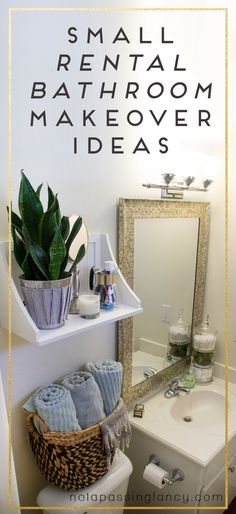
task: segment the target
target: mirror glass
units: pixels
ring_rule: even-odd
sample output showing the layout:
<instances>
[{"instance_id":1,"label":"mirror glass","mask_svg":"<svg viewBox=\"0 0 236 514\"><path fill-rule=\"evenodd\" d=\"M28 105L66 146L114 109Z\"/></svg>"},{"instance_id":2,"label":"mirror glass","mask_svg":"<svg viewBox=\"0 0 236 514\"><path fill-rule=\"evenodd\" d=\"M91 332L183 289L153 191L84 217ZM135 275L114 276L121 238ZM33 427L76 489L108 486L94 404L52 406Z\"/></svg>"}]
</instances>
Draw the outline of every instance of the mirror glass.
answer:
<instances>
[{"instance_id":1,"label":"mirror glass","mask_svg":"<svg viewBox=\"0 0 236 514\"><path fill-rule=\"evenodd\" d=\"M133 357L132 380L133 385L142 381L150 374L157 372L178 361L180 357L172 357L167 360L168 332L170 324L178 318L180 311L183 311L186 322L191 326L192 320L198 237L199 218L162 218L158 219L136 219L134 226L134 291L140 299L144 313L134 318L133 323Z\"/></svg>"},{"instance_id":2,"label":"mirror glass","mask_svg":"<svg viewBox=\"0 0 236 514\"><path fill-rule=\"evenodd\" d=\"M182 373L187 364L186 352L180 352L184 357L174 356L168 345L168 335L170 324L176 323L181 311L185 321L190 327L190 331L202 321L204 302L208 240L209 203L203 202L195 202L131 199L120 199L119 212L119 266L126 281L141 301L143 313L119 322L118 339L118 353L124 369L123 389L122 393L127 405L156 388L158 384Z\"/></svg>"}]
</instances>

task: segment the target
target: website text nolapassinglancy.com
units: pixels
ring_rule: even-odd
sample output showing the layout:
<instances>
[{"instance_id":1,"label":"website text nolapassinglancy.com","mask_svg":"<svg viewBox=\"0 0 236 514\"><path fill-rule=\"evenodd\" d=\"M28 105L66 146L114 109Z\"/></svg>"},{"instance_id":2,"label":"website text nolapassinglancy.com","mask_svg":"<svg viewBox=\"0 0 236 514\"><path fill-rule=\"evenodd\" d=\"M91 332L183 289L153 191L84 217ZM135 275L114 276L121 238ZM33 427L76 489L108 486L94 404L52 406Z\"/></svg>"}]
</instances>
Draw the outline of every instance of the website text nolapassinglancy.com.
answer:
<instances>
[{"instance_id":1,"label":"website text nolapassinglancy.com","mask_svg":"<svg viewBox=\"0 0 236 514\"><path fill-rule=\"evenodd\" d=\"M88 502L91 504L112 504L114 505L123 502L127 505L135 503L138 505L148 505L150 504L158 506L159 504L163 506L168 502L169 506L171 502L185 505L198 504L202 502L206 503L210 506L221 505L224 501L223 494L201 494L191 495L187 493L179 494L164 494L153 492L150 494L124 494L126 495L118 494L107 494L85 493L87 494L73 493L70 494L70 502L81 504L84 502Z\"/></svg>"}]
</instances>

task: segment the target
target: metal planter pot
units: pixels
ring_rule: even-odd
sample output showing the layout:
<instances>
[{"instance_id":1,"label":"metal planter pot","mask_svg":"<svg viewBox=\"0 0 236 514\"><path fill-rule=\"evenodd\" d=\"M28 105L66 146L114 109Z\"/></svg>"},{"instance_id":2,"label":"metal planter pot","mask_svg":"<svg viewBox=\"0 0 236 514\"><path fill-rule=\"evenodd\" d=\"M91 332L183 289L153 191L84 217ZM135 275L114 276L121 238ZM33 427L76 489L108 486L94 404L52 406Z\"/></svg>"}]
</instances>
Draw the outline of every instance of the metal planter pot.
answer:
<instances>
[{"instance_id":1,"label":"metal planter pot","mask_svg":"<svg viewBox=\"0 0 236 514\"><path fill-rule=\"evenodd\" d=\"M71 298L71 276L63 279L50 281L38 281L26 280L20 276L20 281L22 290L24 303L31 317L36 325L40 329L52 329L60 327L64 324L68 316Z\"/></svg>"}]
</instances>

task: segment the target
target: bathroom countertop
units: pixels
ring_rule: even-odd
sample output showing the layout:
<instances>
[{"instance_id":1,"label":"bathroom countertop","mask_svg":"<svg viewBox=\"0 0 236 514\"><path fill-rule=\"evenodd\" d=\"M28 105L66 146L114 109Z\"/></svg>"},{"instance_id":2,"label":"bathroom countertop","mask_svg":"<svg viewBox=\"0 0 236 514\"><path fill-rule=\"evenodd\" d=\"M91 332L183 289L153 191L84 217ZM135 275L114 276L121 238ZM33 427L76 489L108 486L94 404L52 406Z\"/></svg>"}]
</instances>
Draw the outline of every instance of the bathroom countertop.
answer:
<instances>
[{"instance_id":1,"label":"bathroom countertop","mask_svg":"<svg viewBox=\"0 0 236 514\"><path fill-rule=\"evenodd\" d=\"M143 418L137 418L133 417L133 408L129 413L130 422L132 426L185 455L202 466L207 466L214 456L225 446L226 412L226 405L225 398L226 392L225 381L215 377L211 383L207 384L198 384L193 388L189 394L181 393L176 397L169 399L165 398L163 394L167 388L166 386L148 396L141 401L144 403L144 413ZM228 383L228 439L231 440L236 433L235 418L236 420L236 384ZM191 417L191 422L184 421L185 416Z\"/></svg>"}]
</instances>

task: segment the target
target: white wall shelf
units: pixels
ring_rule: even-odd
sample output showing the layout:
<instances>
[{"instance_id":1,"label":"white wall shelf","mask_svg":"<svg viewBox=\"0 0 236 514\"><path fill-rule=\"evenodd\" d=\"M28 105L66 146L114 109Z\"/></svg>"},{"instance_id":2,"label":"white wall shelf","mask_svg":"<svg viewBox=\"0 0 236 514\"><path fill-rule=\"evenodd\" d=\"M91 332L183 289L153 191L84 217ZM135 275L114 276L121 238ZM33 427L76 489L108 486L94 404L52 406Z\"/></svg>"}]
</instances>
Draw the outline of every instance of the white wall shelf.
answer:
<instances>
[{"instance_id":1,"label":"white wall shelf","mask_svg":"<svg viewBox=\"0 0 236 514\"><path fill-rule=\"evenodd\" d=\"M12 332L30 342L39 346L43 346L52 342L62 340L80 333L93 329L97 327L139 314L142 310L140 301L129 286L118 268L116 274L117 278L118 306L109 312L101 310L100 316L92 320L81 319L78 315L69 315L68 319L63 326L57 329L49 330L39 330L34 323L22 301L19 279L21 272L15 261L13 253L12 255L11 303L12 303L11 315L12 321ZM94 265L98 266L102 266L105 260L112 260L117 266L107 234L99 234L95 235L89 235L89 241L86 256L80 264L81 276L81 292L88 290L88 276L90 268ZM2 285L0 299L0 321L2 326L7 329L8 327L8 297L9 293L8 272L8 242L0 242L0 273Z\"/></svg>"}]
</instances>

